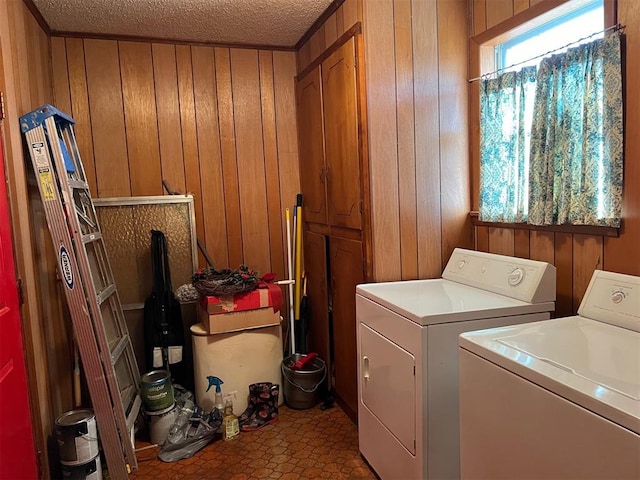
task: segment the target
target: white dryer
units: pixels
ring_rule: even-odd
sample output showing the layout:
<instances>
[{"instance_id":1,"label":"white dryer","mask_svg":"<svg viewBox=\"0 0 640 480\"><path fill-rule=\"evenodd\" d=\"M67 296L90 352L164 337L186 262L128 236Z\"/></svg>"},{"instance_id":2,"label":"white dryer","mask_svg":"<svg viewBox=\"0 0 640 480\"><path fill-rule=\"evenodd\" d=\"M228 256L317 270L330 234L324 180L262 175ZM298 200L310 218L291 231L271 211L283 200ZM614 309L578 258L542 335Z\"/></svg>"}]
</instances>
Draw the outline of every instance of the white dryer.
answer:
<instances>
[{"instance_id":1,"label":"white dryer","mask_svg":"<svg viewBox=\"0 0 640 480\"><path fill-rule=\"evenodd\" d=\"M460 380L461 474L464 479L639 479L640 472L640 277L595 271L576 316L464 334L459 338Z\"/></svg>"},{"instance_id":2,"label":"white dryer","mask_svg":"<svg viewBox=\"0 0 640 480\"><path fill-rule=\"evenodd\" d=\"M555 306L556 278L555 267L546 263L460 249L455 249L440 279L435 279L358 285L356 291L358 370L358 423L360 451L381 479L454 479L459 477L458 400L458 366L457 339L461 332L548 319Z\"/></svg>"}]
</instances>

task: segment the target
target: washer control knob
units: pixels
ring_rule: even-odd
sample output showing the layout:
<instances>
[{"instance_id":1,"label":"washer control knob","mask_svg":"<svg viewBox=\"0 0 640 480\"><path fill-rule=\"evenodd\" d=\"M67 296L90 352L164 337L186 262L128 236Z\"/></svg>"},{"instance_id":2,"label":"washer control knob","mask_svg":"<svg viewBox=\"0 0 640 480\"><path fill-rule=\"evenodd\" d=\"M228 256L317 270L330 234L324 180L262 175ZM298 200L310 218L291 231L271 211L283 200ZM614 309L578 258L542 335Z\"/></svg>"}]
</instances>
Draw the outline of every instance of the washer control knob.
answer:
<instances>
[{"instance_id":1,"label":"washer control knob","mask_svg":"<svg viewBox=\"0 0 640 480\"><path fill-rule=\"evenodd\" d=\"M459 269L463 269L466 264L466 260L460 260L457 265Z\"/></svg>"},{"instance_id":2,"label":"washer control knob","mask_svg":"<svg viewBox=\"0 0 640 480\"><path fill-rule=\"evenodd\" d=\"M621 290L617 290L612 293L611 298L614 304L618 304L622 302L626 297L625 293Z\"/></svg>"},{"instance_id":3,"label":"washer control knob","mask_svg":"<svg viewBox=\"0 0 640 480\"><path fill-rule=\"evenodd\" d=\"M509 285L514 286L516 286L522 282L524 278L525 274L523 270L521 268L517 267L509 274L508 281Z\"/></svg>"}]
</instances>

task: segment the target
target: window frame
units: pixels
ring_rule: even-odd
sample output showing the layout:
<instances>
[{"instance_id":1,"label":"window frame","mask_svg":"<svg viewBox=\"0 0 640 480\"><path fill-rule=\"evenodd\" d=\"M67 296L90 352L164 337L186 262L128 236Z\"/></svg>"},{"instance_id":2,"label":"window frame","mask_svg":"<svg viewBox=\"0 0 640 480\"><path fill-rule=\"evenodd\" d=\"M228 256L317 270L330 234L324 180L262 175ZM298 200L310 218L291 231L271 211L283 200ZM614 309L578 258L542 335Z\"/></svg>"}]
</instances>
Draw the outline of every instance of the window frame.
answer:
<instances>
[{"instance_id":1,"label":"window frame","mask_svg":"<svg viewBox=\"0 0 640 480\"><path fill-rule=\"evenodd\" d=\"M541 2L470 38L469 43L470 65L469 72L470 78L476 78L486 73L493 72L496 68L495 46L510 40L559 17L581 8L588 4L592 0L557 0L555 1ZM469 84L469 152L471 176L471 219L474 226L502 227L523 229L591 234L610 236L618 236L620 228L595 226L563 225L533 226L528 224L516 223L482 222L478 220L479 204L480 175L480 82L476 81ZM617 23L617 0L604 0L604 22L603 29L613 26Z\"/></svg>"}]
</instances>

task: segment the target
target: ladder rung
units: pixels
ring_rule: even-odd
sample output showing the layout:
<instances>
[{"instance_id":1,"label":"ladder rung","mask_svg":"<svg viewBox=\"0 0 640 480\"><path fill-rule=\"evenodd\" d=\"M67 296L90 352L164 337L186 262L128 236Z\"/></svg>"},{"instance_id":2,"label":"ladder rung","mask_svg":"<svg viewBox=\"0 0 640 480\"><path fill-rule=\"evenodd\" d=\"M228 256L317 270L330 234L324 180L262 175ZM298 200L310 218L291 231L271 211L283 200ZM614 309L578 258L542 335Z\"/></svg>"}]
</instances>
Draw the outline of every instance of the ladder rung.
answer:
<instances>
[{"instance_id":1,"label":"ladder rung","mask_svg":"<svg viewBox=\"0 0 640 480\"><path fill-rule=\"evenodd\" d=\"M82 243L85 244L101 239L102 239L102 237L101 233L90 233L92 234L87 234L82 236Z\"/></svg>"},{"instance_id":2,"label":"ladder rung","mask_svg":"<svg viewBox=\"0 0 640 480\"><path fill-rule=\"evenodd\" d=\"M112 365L115 365L118 359L122 354L125 349L128 345L130 341L129 336L125 334L118 342L115 347L111 352L111 359Z\"/></svg>"},{"instance_id":3,"label":"ladder rung","mask_svg":"<svg viewBox=\"0 0 640 480\"><path fill-rule=\"evenodd\" d=\"M141 399L140 395L136 395L133 405L126 418L127 431L129 431L133 428L139 412L141 405Z\"/></svg>"},{"instance_id":4,"label":"ladder rung","mask_svg":"<svg viewBox=\"0 0 640 480\"><path fill-rule=\"evenodd\" d=\"M126 411L127 406L134 402L134 398L137 394L136 389L134 385L129 385L120 392L122 405ZM127 421L124 422L127 423ZM134 405L135 407L135 402Z\"/></svg>"},{"instance_id":5,"label":"ladder rung","mask_svg":"<svg viewBox=\"0 0 640 480\"><path fill-rule=\"evenodd\" d=\"M88 183L83 181L77 180L73 180L69 179L68 182L69 186L74 189L78 189L87 190L89 189Z\"/></svg>"},{"instance_id":6,"label":"ladder rung","mask_svg":"<svg viewBox=\"0 0 640 480\"><path fill-rule=\"evenodd\" d=\"M116 288L114 284L112 284L108 286L97 295L97 301L100 306L110 295L112 295L116 290Z\"/></svg>"}]
</instances>

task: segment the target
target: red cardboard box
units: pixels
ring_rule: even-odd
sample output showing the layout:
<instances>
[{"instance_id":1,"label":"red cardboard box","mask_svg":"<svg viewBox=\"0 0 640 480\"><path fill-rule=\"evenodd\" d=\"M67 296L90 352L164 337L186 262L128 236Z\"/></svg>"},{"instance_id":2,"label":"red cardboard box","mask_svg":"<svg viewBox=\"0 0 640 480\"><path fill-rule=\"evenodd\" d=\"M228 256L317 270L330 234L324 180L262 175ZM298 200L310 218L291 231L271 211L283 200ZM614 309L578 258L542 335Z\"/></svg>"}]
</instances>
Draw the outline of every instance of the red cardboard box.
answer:
<instances>
[{"instance_id":1,"label":"red cardboard box","mask_svg":"<svg viewBox=\"0 0 640 480\"><path fill-rule=\"evenodd\" d=\"M270 283L262 283L258 288L252 291L235 295L221 296L207 296L201 297L200 304L202 309L210 315L213 315L272 307L273 312L278 312L283 302L282 292L280 286Z\"/></svg>"}]
</instances>

